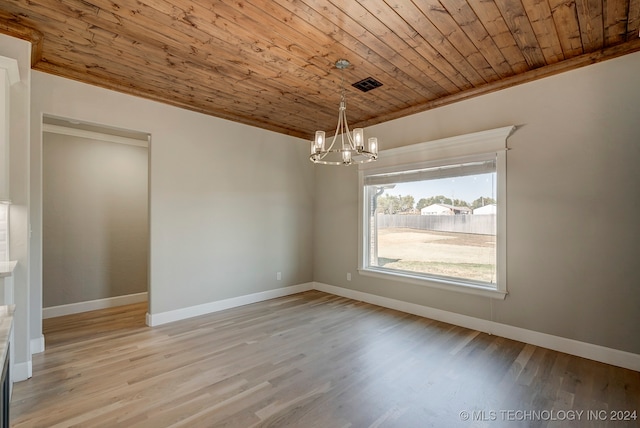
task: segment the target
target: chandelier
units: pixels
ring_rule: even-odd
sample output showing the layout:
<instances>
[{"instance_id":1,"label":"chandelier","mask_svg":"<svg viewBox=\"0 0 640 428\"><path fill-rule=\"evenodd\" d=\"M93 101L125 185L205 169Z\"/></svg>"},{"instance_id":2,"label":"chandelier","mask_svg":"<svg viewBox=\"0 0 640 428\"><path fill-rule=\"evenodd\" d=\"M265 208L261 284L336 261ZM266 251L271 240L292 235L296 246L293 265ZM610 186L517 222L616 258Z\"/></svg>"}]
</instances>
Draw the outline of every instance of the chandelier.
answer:
<instances>
[{"instance_id":1,"label":"chandelier","mask_svg":"<svg viewBox=\"0 0 640 428\"><path fill-rule=\"evenodd\" d=\"M338 121L335 133L330 145L326 148L326 139L324 131L316 131L315 138L311 143L311 151L310 160L315 163L330 165L343 165L360 164L377 160L378 154L378 145L377 138L373 137L369 138L366 150L364 143L364 135L363 128L355 128L352 135L349 129L346 116L346 99L344 85L344 72L342 72L341 85L341 94L338 115ZM343 70L350 66L349 60L341 59L335 63L336 68Z\"/></svg>"}]
</instances>

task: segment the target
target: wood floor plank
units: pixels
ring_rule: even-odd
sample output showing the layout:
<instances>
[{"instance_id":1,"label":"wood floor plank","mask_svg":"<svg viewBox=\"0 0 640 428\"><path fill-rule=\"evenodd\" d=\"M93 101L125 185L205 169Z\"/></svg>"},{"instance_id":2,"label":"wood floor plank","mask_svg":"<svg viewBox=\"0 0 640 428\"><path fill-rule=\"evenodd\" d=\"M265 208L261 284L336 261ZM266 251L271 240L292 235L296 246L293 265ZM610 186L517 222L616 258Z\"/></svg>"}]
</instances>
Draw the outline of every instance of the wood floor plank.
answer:
<instances>
[{"instance_id":1,"label":"wood floor plank","mask_svg":"<svg viewBox=\"0 0 640 428\"><path fill-rule=\"evenodd\" d=\"M146 304L138 304L49 319L44 322L46 352L33 356L33 379L15 384L11 405L12 427L305 427L334 427L513 426L564 426L553 419L513 420L516 411L640 411L640 373L424 318L316 291L311 291L152 328L144 324ZM588 421L594 426L638 426L638 421ZM463 411L469 412L469 421L460 416Z\"/></svg>"}]
</instances>

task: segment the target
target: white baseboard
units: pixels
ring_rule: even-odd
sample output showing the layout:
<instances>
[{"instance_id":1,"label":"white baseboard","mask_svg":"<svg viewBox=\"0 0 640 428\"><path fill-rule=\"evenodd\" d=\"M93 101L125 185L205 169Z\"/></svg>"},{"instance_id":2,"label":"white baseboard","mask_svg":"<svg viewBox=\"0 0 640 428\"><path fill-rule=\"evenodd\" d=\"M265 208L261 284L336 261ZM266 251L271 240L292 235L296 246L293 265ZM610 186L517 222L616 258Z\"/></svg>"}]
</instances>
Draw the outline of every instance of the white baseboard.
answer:
<instances>
[{"instance_id":1,"label":"white baseboard","mask_svg":"<svg viewBox=\"0 0 640 428\"><path fill-rule=\"evenodd\" d=\"M543 333L446 311L362 292L315 282L313 282L313 289L348 298L361 301L396 310L448 323L534 345L601 362L637 371L640 371L640 355L632 353Z\"/></svg>"},{"instance_id":2,"label":"white baseboard","mask_svg":"<svg viewBox=\"0 0 640 428\"><path fill-rule=\"evenodd\" d=\"M79 313L119 306L143 302L147 301L148 297L147 291L142 293L132 294L88 301L45 308L43 308L42 318L44 319Z\"/></svg>"},{"instance_id":3,"label":"white baseboard","mask_svg":"<svg viewBox=\"0 0 640 428\"><path fill-rule=\"evenodd\" d=\"M311 282L247 295L156 314L147 313L146 318L147 326L156 326L232 308L311 290L312 289L420 316L503 337L593 360L637 371L640 371L640 355L526 329L429 307L376 295L317 282Z\"/></svg>"},{"instance_id":4,"label":"white baseboard","mask_svg":"<svg viewBox=\"0 0 640 428\"><path fill-rule=\"evenodd\" d=\"M30 346L31 354L37 354L45 351L45 342L44 337L42 334L39 338L31 339Z\"/></svg>"},{"instance_id":5,"label":"white baseboard","mask_svg":"<svg viewBox=\"0 0 640 428\"><path fill-rule=\"evenodd\" d=\"M250 304L311 290L313 283L302 284L265 291L218 301L203 304L156 314L151 314L147 313L146 318L147 325L153 327L172 322L190 318Z\"/></svg>"},{"instance_id":6,"label":"white baseboard","mask_svg":"<svg viewBox=\"0 0 640 428\"><path fill-rule=\"evenodd\" d=\"M32 377L32 361L28 361L23 363L14 363L12 367L13 371L11 377L13 383L18 382L26 380Z\"/></svg>"}]
</instances>

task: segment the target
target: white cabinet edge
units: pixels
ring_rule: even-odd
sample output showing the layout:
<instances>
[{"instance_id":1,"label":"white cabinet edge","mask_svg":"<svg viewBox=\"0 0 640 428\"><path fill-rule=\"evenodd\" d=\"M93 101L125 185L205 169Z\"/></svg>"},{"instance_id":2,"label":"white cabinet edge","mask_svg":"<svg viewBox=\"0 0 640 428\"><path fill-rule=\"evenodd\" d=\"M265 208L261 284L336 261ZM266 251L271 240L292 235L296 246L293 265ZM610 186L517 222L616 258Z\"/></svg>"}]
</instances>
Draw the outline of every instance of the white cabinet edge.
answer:
<instances>
[{"instance_id":1,"label":"white cabinet edge","mask_svg":"<svg viewBox=\"0 0 640 428\"><path fill-rule=\"evenodd\" d=\"M20 81L19 69L18 68L18 63L16 59L0 56L0 69L6 69L8 78L9 85L12 85Z\"/></svg>"}]
</instances>

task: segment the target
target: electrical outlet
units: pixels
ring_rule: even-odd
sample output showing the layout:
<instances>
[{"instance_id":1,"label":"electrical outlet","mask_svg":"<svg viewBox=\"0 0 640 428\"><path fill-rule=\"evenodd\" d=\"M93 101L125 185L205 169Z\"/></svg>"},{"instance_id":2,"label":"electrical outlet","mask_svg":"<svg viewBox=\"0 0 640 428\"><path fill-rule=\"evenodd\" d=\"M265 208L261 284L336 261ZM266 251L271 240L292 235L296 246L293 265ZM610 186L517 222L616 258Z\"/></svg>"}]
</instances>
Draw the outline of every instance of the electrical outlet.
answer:
<instances>
[{"instance_id":1,"label":"electrical outlet","mask_svg":"<svg viewBox=\"0 0 640 428\"><path fill-rule=\"evenodd\" d=\"M278 281L282 280L282 274L281 272L277 272L276 274L276 278Z\"/></svg>"},{"instance_id":2,"label":"electrical outlet","mask_svg":"<svg viewBox=\"0 0 640 428\"><path fill-rule=\"evenodd\" d=\"M351 281L351 274L349 271L347 274L347 281Z\"/></svg>"}]
</instances>

